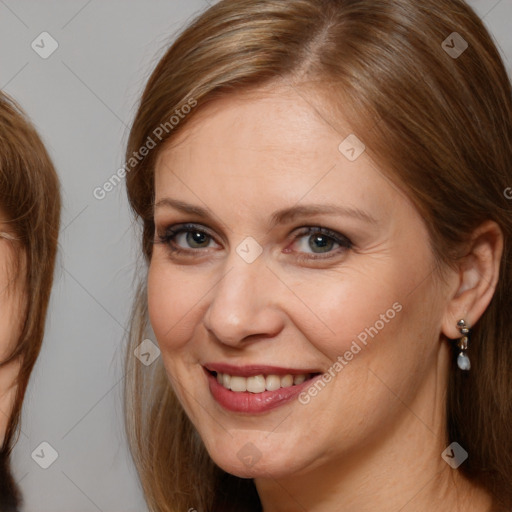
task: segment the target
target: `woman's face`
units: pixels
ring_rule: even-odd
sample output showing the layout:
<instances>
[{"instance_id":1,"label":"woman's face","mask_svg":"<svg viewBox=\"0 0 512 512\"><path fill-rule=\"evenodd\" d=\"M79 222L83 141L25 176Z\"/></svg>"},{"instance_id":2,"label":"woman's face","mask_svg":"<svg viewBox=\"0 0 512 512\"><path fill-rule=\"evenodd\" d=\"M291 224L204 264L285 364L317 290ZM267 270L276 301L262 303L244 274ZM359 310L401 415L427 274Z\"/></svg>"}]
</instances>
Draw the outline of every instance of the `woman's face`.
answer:
<instances>
[{"instance_id":1,"label":"woman's face","mask_svg":"<svg viewBox=\"0 0 512 512\"><path fill-rule=\"evenodd\" d=\"M155 171L155 243L149 271L148 292L150 318L172 386L214 461L228 472L245 477L284 476L308 471L362 452L412 425L422 429L442 407L436 388L443 383L441 375L449 353L438 340L447 295L434 276L434 262L424 221L407 197L386 178L352 137L349 125L333 127L320 112L327 112L310 97L282 87L215 101L198 114L171 145L160 153Z\"/></svg>"},{"instance_id":2,"label":"woman's face","mask_svg":"<svg viewBox=\"0 0 512 512\"><path fill-rule=\"evenodd\" d=\"M12 242L0 235L0 361L5 360L16 346L20 333L22 309L22 282L19 276L14 273L15 266L14 261L16 253L12 246ZM16 360L0 368L0 444L4 437L10 417L16 390L14 383L19 371L20 361ZM0 220L0 231L10 236L15 236L9 231L9 226ZM20 270L24 268L20 262Z\"/></svg>"}]
</instances>

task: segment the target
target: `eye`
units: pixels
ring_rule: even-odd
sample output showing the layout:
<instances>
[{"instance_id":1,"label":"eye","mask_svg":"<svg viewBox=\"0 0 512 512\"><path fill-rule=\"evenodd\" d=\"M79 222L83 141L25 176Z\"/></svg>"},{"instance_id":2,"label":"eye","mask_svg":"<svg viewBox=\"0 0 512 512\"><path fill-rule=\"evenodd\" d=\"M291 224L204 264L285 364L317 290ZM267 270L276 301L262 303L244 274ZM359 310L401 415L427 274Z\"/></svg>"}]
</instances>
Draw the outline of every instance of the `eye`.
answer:
<instances>
[{"instance_id":1,"label":"eye","mask_svg":"<svg viewBox=\"0 0 512 512\"><path fill-rule=\"evenodd\" d=\"M317 259L330 257L346 250L352 248L352 243L348 238L341 234L326 228L320 227L307 227L299 232L294 243L298 248L298 252L303 253L299 257L302 259ZM329 256L320 256L326 254Z\"/></svg>"},{"instance_id":2,"label":"eye","mask_svg":"<svg viewBox=\"0 0 512 512\"><path fill-rule=\"evenodd\" d=\"M318 227L305 227L295 236L292 245L298 246L292 251L285 249L284 253L295 252L300 253L296 256L300 260L326 259L352 248L352 243L348 238L341 234L326 228ZM163 234L158 234L155 243L164 244L172 253L192 256L201 249L207 249L212 247L212 242L215 243L214 238L206 229L194 224L183 224L165 228Z\"/></svg>"},{"instance_id":3,"label":"eye","mask_svg":"<svg viewBox=\"0 0 512 512\"><path fill-rule=\"evenodd\" d=\"M156 243L162 243L167 246L169 250L175 253L181 253L194 252L194 250L199 249L209 248L213 238L206 230L200 228L193 224L187 224L183 225L179 225L166 228L164 234L158 235Z\"/></svg>"}]
</instances>

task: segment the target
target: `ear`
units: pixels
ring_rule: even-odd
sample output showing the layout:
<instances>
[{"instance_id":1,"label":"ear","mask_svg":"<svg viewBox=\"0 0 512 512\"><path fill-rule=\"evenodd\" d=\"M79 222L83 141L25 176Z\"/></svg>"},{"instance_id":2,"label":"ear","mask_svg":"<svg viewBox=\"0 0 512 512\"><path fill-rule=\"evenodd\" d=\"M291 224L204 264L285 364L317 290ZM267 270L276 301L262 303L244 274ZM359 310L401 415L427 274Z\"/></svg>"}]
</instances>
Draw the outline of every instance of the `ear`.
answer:
<instances>
[{"instance_id":1,"label":"ear","mask_svg":"<svg viewBox=\"0 0 512 512\"><path fill-rule=\"evenodd\" d=\"M455 284L451 289L451 295L442 322L442 332L450 339L461 337L456 323L463 318L471 328L480 318L488 306L494 294L499 277L500 263L503 250L503 233L500 227L493 221L486 221L475 230L467 246L466 254L457 261Z\"/></svg>"}]
</instances>

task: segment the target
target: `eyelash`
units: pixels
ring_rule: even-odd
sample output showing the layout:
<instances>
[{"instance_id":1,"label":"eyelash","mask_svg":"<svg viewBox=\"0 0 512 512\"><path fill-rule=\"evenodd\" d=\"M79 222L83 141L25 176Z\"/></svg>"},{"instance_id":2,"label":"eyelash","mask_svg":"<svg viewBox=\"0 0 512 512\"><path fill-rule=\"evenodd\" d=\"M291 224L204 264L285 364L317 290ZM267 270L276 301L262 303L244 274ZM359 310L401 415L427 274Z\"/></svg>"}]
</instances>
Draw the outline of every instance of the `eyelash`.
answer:
<instances>
[{"instance_id":1,"label":"eyelash","mask_svg":"<svg viewBox=\"0 0 512 512\"><path fill-rule=\"evenodd\" d=\"M297 257L300 261L305 260L311 260L328 259L353 247L352 242L346 237L327 228L316 226L304 226L294 239L294 241L308 235L317 234L323 235L332 240L340 246L338 249L328 252L328 256L315 255L314 253L300 253ZM194 224L183 224L181 225L173 226L166 228L165 234L157 235L157 239L154 243L160 243L166 245L168 250L174 254L192 256L192 253L200 252L202 249L184 249L172 243L177 236L182 233L195 232L203 234L211 239L215 238L205 230Z\"/></svg>"}]
</instances>

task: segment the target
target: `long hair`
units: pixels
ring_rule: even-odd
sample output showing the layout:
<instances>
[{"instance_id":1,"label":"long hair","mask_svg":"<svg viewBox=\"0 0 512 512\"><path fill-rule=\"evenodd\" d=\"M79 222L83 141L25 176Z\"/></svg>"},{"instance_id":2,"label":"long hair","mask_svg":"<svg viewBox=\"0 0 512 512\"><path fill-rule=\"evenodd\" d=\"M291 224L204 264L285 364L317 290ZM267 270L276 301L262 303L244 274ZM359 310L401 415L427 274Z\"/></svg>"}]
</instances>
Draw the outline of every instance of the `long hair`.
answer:
<instances>
[{"instance_id":1,"label":"long hair","mask_svg":"<svg viewBox=\"0 0 512 512\"><path fill-rule=\"evenodd\" d=\"M126 185L131 208L140 221L142 246L141 279L134 306L126 364L125 415L131 448L150 510L161 512L185 511L192 507L203 511L262 510L252 481L227 474L213 463L170 386L161 359L147 368L133 357L133 349L151 334L147 311L146 272L152 255L154 186L154 165L161 150L208 102L244 89L256 89L272 82L307 83L329 104L334 121L337 113L347 116L354 134L366 145L368 155L382 166L390 178L402 187L423 215L437 261L453 265L453 256L478 225L489 219L497 222L505 235L499 280L493 299L473 331L471 350L472 371L463 376L452 359L446 400L446 437L463 445L471 455L458 470L495 497L497 505L512 508L512 331L507 319L512 309L512 269L511 265L512 205L505 190L512 185L512 96L510 80L494 42L478 16L461 0L222 0L192 21L167 51L151 75L142 96L128 139ZM172 121L177 112L188 113Z\"/></svg>"},{"instance_id":2,"label":"long hair","mask_svg":"<svg viewBox=\"0 0 512 512\"><path fill-rule=\"evenodd\" d=\"M47 308L52 284L57 247L60 219L60 185L52 162L36 130L15 101L4 93L0 93L0 210L5 218L6 232L2 234L2 243L11 243L13 255L9 270L12 275L10 286L20 287L22 298L22 309L18 324L19 332L17 342L10 352L0 363L0 369L14 362L19 362L20 368L14 383L15 396L3 443L0 449L0 510L16 510L21 497L10 472L10 454L19 434L22 405L30 375L39 353L43 339Z\"/></svg>"}]
</instances>

